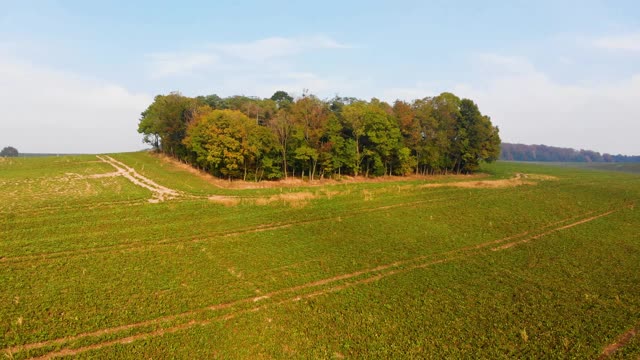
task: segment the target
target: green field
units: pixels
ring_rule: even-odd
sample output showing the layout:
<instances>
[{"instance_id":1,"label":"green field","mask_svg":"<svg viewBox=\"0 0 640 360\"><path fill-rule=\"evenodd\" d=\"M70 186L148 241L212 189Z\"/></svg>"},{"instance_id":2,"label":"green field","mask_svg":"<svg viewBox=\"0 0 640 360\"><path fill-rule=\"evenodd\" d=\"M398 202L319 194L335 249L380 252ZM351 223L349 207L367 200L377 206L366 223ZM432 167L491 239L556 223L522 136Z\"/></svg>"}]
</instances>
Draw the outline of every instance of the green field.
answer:
<instances>
[{"instance_id":1,"label":"green field","mask_svg":"<svg viewBox=\"0 0 640 360\"><path fill-rule=\"evenodd\" d=\"M109 157L83 156L0 159L0 352L9 359L66 357L95 358L435 358L639 358L640 298L640 175L521 163L499 163L483 167L484 176L454 176L366 182L335 181L314 186L274 186L244 190L218 183L147 153L125 153Z\"/></svg>"},{"instance_id":2,"label":"green field","mask_svg":"<svg viewBox=\"0 0 640 360\"><path fill-rule=\"evenodd\" d=\"M576 162L574 163L553 163L561 166L568 167L608 171L616 171L640 174L640 163L632 163L634 162L626 163L588 163Z\"/></svg>"}]
</instances>

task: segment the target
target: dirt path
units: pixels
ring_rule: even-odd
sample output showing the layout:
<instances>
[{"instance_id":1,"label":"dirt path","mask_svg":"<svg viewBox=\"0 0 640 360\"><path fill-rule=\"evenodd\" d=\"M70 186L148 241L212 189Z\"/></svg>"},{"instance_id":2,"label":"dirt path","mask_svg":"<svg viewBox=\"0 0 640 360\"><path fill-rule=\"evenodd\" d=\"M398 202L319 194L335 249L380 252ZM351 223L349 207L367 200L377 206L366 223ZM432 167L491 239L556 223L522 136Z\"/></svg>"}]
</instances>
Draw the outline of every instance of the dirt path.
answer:
<instances>
[{"instance_id":1,"label":"dirt path","mask_svg":"<svg viewBox=\"0 0 640 360\"><path fill-rule=\"evenodd\" d=\"M623 347L629 343L634 337L640 333L640 326L631 329L619 336L615 342L611 344L604 348L598 360L603 360L608 358L619 349Z\"/></svg>"},{"instance_id":2,"label":"dirt path","mask_svg":"<svg viewBox=\"0 0 640 360\"><path fill-rule=\"evenodd\" d=\"M123 176L136 185L147 189L151 191L153 195L149 202L155 203L179 197L181 194L177 191L160 185L140 174L134 169L121 162L116 160L109 156L103 155L97 155L97 158L104 162L109 164L115 168L117 172L113 173L90 175L99 177L110 176Z\"/></svg>"},{"instance_id":3,"label":"dirt path","mask_svg":"<svg viewBox=\"0 0 640 360\"><path fill-rule=\"evenodd\" d=\"M70 342L89 338L93 338L149 326L160 326L164 323L180 320L198 314L226 309L230 309L246 304L263 303L273 299L272 303L233 311L217 318L199 321L189 320L188 322L119 339L102 342L75 349L66 348L44 355L41 359L47 359L58 356L75 355L86 351L93 350L117 344L123 344L138 340L187 329L197 325L207 325L216 319L227 320L247 311L256 311L265 306L279 304L327 294L358 285L374 282L386 277L459 259L467 258L490 253L483 248L525 236L530 232L524 232L519 234L431 256L421 256L405 260L401 260L371 268L334 276L252 297L214 305L178 314L166 316L135 323L78 334L74 336L34 343L15 346L2 351L9 354L51 346L60 346ZM550 230L547 229L574 219L581 216L574 216L549 224L538 229L539 234L507 244L511 247L531 240L540 238L551 233L579 225L613 213L615 209L595 216L591 216L569 224L556 227ZM303 291L327 285L331 287L300 294ZM277 297L288 294L292 294L281 299Z\"/></svg>"}]
</instances>

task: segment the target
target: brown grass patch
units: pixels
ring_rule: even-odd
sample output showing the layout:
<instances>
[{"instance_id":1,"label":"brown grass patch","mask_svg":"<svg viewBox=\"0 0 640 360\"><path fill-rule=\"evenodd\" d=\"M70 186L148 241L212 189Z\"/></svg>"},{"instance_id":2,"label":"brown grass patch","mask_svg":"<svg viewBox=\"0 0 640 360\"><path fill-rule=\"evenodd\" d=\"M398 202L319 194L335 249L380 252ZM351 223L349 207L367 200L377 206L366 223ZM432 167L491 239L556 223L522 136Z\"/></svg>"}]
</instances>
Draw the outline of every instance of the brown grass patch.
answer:
<instances>
[{"instance_id":1,"label":"brown grass patch","mask_svg":"<svg viewBox=\"0 0 640 360\"><path fill-rule=\"evenodd\" d=\"M311 200L316 198L315 194L308 192L297 192L293 193L284 193L272 196L268 198L267 203L277 202L281 202L292 207L299 208L307 206Z\"/></svg>"},{"instance_id":2,"label":"brown grass patch","mask_svg":"<svg viewBox=\"0 0 640 360\"><path fill-rule=\"evenodd\" d=\"M208 200L228 207L235 206L241 203L241 199L239 197L229 196L214 195L208 197Z\"/></svg>"},{"instance_id":3,"label":"brown grass patch","mask_svg":"<svg viewBox=\"0 0 640 360\"><path fill-rule=\"evenodd\" d=\"M530 174L523 174L517 173L514 178L507 179L491 180L469 181L442 183L431 183L418 186L418 188L456 187L459 188L500 188L515 187L525 185L535 185L538 183L531 180L557 180L556 177L546 175Z\"/></svg>"}]
</instances>

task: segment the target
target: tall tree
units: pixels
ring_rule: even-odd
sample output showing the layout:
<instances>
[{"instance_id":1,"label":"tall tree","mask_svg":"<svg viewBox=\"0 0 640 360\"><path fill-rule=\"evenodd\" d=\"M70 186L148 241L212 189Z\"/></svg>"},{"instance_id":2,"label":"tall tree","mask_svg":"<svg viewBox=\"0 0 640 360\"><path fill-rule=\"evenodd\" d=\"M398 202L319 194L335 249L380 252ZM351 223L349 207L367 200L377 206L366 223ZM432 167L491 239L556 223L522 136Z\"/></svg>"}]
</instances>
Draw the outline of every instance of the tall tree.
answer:
<instances>
[{"instance_id":1,"label":"tall tree","mask_svg":"<svg viewBox=\"0 0 640 360\"><path fill-rule=\"evenodd\" d=\"M267 124L275 136L282 158L282 162L284 177L287 178L288 174L287 160L290 141L294 127L293 116L285 109L280 109L277 113Z\"/></svg>"},{"instance_id":2,"label":"tall tree","mask_svg":"<svg viewBox=\"0 0 640 360\"><path fill-rule=\"evenodd\" d=\"M393 157L400 148L401 140L401 135L399 127L392 115L392 108L386 103L373 98L370 103L366 105L364 121L364 127L365 141L362 146L366 148L366 174L368 175L371 169L375 175L386 175L392 173L392 167Z\"/></svg>"},{"instance_id":3,"label":"tall tree","mask_svg":"<svg viewBox=\"0 0 640 360\"><path fill-rule=\"evenodd\" d=\"M18 157L19 155L19 153L17 149L11 146L6 146L8 147L4 147L0 152L0 157Z\"/></svg>"},{"instance_id":4,"label":"tall tree","mask_svg":"<svg viewBox=\"0 0 640 360\"><path fill-rule=\"evenodd\" d=\"M368 114L368 107L366 102L362 101L356 101L344 106L342 109L342 115L345 121L345 125L350 132L355 145L353 148L355 154L352 158L354 163L350 166L353 170L355 176L358 176L360 172L360 168L363 160L362 147L362 138L365 134L365 130L366 118Z\"/></svg>"},{"instance_id":5,"label":"tall tree","mask_svg":"<svg viewBox=\"0 0 640 360\"><path fill-rule=\"evenodd\" d=\"M155 97L154 101L142 114L138 128L138 132L144 134L144 141L150 144L156 149L168 154L179 157L183 157L186 153L182 141L185 137L187 125L191 120L197 108L198 103L195 99L183 96L180 93L174 92L167 95L159 95Z\"/></svg>"},{"instance_id":6,"label":"tall tree","mask_svg":"<svg viewBox=\"0 0 640 360\"><path fill-rule=\"evenodd\" d=\"M188 151L193 152L198 165L216 175L231 178L246 178L249 171L255 168L260 160L262 155L269 151L271 133L264 128L258 125L241 112L233 110L214 110L200 115L188 126L187 135L183 141Z\"/></svg>"},{"instance_id":7,"label":"tall tree","mask_svg":"<svg viewBox=\"0 0 640 360\"><path fill-rule=\"evenodd\" d=\"M458 123L458 129L460 146L459 165L459 170L465 172L472 172L477 170L481 161L491 161L495 160L499 157L500 147L500 139L498 133L498 129L492 125L489 118L481 114L477 105L472 100L464 99L460 103L460 115Z\"/></svg>"},{"instance_id":8,"label":"tall tree","mask_svg":"<svg viewBox=\"0 0 640 360\"><path fill-rule=\"evenodd\" d=\"M278 108L286 107L293 103L294 100L292 96L290 96L287 92L280 90L278 91L277 91L271 96L270 100L274 101L277 104Z\"/></svg>"},{"instance_id":9,"label":"tall tree","mask_svg":"<svg viewBox=\"0 0 640 360\"><path fill-rule=\"evenodd\" d=\"M322 140L324 136L325 126L329 117L329 111L327 105L311 94L297 100L293 105L291 110L295 120L295 134L302 144L296 149L296 159L309 163L309 175L311 180L313 180L317 169L318 157L323 147Z\"/></svg>"}]
</instances>

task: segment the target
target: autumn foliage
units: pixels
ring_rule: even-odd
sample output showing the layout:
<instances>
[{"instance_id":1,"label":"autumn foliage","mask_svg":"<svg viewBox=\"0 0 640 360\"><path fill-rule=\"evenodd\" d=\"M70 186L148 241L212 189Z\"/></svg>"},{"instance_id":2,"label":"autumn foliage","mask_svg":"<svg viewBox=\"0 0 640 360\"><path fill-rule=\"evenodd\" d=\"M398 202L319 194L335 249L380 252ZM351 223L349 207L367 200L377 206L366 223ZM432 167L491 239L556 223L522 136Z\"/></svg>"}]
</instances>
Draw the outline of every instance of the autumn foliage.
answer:
<instances>
[{"instance_id":1,"label":"autumn foliage","mask_svg":"<svg viewBox=\"0 0 640 360\"><path fill-rule=\"evenodd\" d=\"M297 176L313 179L337 175L371 176L445 173L449 172L466 173L476 171L482 161L492 162L498 158L500 150L500 140L497 127L493 126L489 117L482 115L475 102L447 93L410 102L397 101L392 105L376 99L365 101L353 98L335 98L325 101L307 93L295 100L285 92L278 91L269 99L238 96L223 98L214 95L191 98L175 93L157 96L141 117L138 130L156 150L178 158L219 177L250 180L275 179Z\"/></svg>"}]
</instances>

